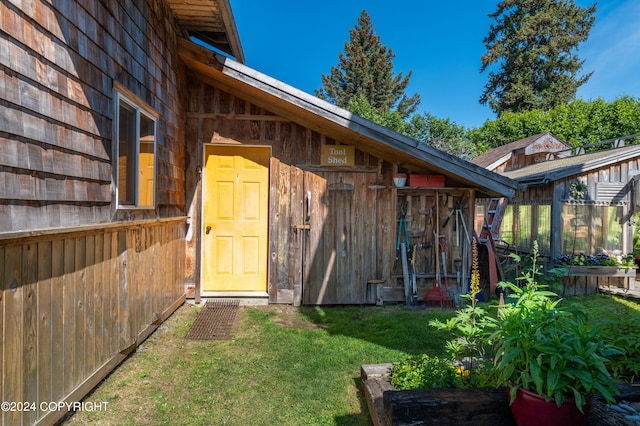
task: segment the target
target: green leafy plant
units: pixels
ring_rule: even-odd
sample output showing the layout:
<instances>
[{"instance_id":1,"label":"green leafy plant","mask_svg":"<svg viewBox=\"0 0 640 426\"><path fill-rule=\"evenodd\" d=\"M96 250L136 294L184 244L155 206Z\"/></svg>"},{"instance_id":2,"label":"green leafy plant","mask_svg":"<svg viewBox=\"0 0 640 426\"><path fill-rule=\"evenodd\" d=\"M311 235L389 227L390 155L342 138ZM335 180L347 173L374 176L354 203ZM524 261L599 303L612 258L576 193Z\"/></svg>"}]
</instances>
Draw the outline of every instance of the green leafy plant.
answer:
<instances>
[{"instance_id":1,"label":"green leafy plant","mask_svg":"<svg viewBox=\"0 0 640 426\"><path fill-rule=\"evenodd\" d=\"M464 371L460 368L451 360L423 354L409 357L392 367L391 384L398 390L424 389L439 388L454 388L463 387L463 378Z\"/></svg>"},{"instance_id":2,"label":"green leafy plant","mask_svg":"<svg viewBox=\"0 0 640 426\"><path fill-rule=\"evenodd\" d=\"M446 343L446 351L461 367L463 381L466 386L473 387L491 386L495 384L491 376L491 366L492 344L488 331L494 328L496 319L489 314L478 302L476 297L480 292L480 277L478 261L477 244L475 237L472 242L472 268L470 294L460 296L465 303L461 309L457 310L455 315L445 321L437 319L430 321L429 325L438 329L447 331L454 336Z\"/></svg>"},{"instance_id":3,"label":"green leafy plant","mask_svg":"<svg viewBox=\"0 0 640 426\"><path fill-rule=\"evenodd\" d=\"M541 269L536 263L537 245L534 245L533 266L520 278L525 282L521 287L506 281L498 285L510 290L509 301L500 309L499 318L492 336L497 343L494 365L500 382L511 387L511 404L515 400L517 389L521 387L541 395L548 401L554 400L559 407L568 398L573 398L577 407L582 410L588 396L600 394L609 402L613 402L617 390L613 379L606 366L612 356L622 353L619 349L603 341L598 335L603 323L592 326L586 321L586 314L563 309L558 296L536 281Z\"/></svg>"}]
</instances>

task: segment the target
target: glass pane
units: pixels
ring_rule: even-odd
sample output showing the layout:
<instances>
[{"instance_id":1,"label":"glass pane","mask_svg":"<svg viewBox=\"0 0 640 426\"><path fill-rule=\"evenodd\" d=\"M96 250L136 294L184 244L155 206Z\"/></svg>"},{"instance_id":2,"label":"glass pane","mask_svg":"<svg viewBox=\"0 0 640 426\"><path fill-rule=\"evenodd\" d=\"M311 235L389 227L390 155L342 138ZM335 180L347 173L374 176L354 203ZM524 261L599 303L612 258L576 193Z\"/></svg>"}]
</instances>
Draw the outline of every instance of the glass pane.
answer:
<instances>
[{"instance_id":1,"label":"glass pane","mask_svg":"<svg viewBox=\"0 0 640 426\"><path fill-rule=\"evenodd\" d=\"M538 241L539 251L540 254L550 254L551 234L551 205L537 205L538 213L537 235L536 240Z\"/></svg>"},{"instance_id":2,"label":"glass pane","mask_svg":"<svg viewBox=\"0 0 640 426\"><path fill-rule=\"evenodd\" d=\"M135 170L136 136L136 111L132 107L121 101L120 100L118 116L118 200L120 204L134 205L135 201Z\"/></svg>"},{"instance_id":3,"label":"glass pane","mask_svg":"<svg viewBox=\"0 0 640 426\"><path fill-rule=\"evenodd\" d=\"M532 242L531 238L532 232L532 205L520 205L518 209L519 226L517 231L518 241L517 246L523 250L529 250L532 246Z\"/></svg>"},{"instance_id":4,"label":"glass pane","mask_svg":"<svg viewBox=\"0 0 640 426\"><path fill-rule=\"evenodd\" d=\"M155 182L155 124L153 120L141 113L140 118L140 141L139 160L138 199L138 205L142 207L149 207L154 205Z\"/></svg>"},{"instance_id":5,"label":"glass pane","mask_svg":"<svg viewBox=\"0 0 640 426\"><path fill-rule=\"evenodd\" d=\"M603 231L603 238L602 245L608 253L619 252L618 254L625 254L621 252L622 250L622 222L621 218L623 213L623 208L620 206L607 206L602 209L607 220L602 222L606 224L606 227Z\"/></svg>"},{"instance_id":6,"label":"glass pane","mask_svg":"<svg viewBox=\"0 0 640 426\"><path fill-rule=\"evenodd\" d=\"M499 232L499 237L510 245L514 247L513 230L513 204L508 204L505 209L502 221Z\"/></svg>"},{"instance_id":7,"label":"glass pane","mask_svg":"<svg viewBox=\"0 0 640 426\"><path fill-rule=\"evenodd\" d=\"M622 250L622 218L623 210L622 206L601 206L590 204L588 205L565 205L563 209L563 241L562 248L564 254L576 254L580 253L591 254L597 254L605 251L609 253Z\"/></svg>"}]
</instances>

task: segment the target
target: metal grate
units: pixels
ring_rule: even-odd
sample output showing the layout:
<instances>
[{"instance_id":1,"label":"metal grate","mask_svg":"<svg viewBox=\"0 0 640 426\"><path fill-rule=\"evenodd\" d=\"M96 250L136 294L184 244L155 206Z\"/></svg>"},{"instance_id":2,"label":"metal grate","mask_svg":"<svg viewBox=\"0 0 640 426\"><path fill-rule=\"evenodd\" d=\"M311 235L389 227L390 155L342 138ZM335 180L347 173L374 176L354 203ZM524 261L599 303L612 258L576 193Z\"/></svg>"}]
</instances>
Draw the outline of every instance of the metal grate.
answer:
<instances>
[{"instance_id":1,"label":"metal grate","mask_svg":"<svg viewBox=\"0 0 640 426\"><path fill-rule=\"evenodd\" d=\"M205 303L185 337L186 339L203 340L226 340L230 338L230 334L235 327L239 305L239 300L210 300Z\"/></svg>"}]
</instances>

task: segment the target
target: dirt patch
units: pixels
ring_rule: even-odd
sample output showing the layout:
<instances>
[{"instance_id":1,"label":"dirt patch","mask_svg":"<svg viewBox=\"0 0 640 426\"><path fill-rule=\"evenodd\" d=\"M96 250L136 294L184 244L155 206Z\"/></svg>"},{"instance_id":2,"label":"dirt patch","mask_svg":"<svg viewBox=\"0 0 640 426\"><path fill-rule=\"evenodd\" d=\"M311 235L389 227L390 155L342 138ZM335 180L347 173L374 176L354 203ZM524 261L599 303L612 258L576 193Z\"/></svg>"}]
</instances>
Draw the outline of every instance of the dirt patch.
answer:
<instances>
[{"instance_id":1,"label":"dirt patch","mask_svg":"<svg viewBox=\"0 0 640 426\"><path fill-rule=\"evenodd\" d=\"M318 324L306 318L299 312L298 308L288 305L268 305L266 306L260 306L254 308L265 312L269 312L273 314L271 319L273 323L285 328L310 330L317 329L323 329L327 328L327 324Z\"/></svg>"}]
</instances>

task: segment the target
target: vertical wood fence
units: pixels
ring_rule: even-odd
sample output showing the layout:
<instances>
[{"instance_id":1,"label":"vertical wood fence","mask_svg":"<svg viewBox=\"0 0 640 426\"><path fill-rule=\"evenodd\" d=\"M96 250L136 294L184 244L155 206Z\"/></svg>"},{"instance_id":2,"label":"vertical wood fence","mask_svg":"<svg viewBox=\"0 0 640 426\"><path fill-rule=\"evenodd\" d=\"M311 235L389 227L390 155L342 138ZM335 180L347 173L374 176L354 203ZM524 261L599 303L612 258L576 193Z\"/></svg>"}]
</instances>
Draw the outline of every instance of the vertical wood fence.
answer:
<instances>
[{"instance_id":1,"label":"vertical wood fence","mask_svg":"<svg viewBox=\"0 0 640 426\"><path fill-rule=\"evenodd\" d=\"M2 411L2 424L52 424L66 414L65 408L58 410L53 403L79 401L184 302L184 250L185 218L169 219L90 226L59 230L17 233L0 237L0 278L2 282L0 326L2 338L0 369L2 375L1 402L28 403L29 410Z\"/></svg>"}]
</instances>

